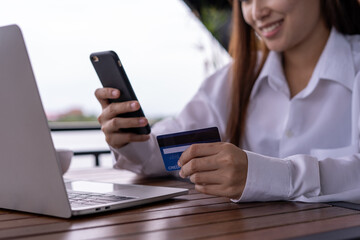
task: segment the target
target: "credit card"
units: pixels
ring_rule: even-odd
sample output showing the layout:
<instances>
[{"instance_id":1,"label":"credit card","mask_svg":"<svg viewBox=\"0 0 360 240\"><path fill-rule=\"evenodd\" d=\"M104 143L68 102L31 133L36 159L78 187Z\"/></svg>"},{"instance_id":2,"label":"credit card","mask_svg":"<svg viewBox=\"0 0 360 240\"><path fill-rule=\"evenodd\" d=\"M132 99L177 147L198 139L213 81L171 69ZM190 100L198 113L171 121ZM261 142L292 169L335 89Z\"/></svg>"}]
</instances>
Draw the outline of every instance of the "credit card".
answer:
<instances>
[{"instance_id":1,"label":"credit card","mask_svg":"<svg viewBox=\"0 0 360 240\"><path fill-rule=\"evenodd\" d=\"M195 130L175 133L157 136L158 145L159 145L161 153L165 166L166 170L169 171L179 170L180 168L177 163L182 153L189 147L193 144L200 143L206 143L219 142L221 141L218 129L217 127L212 127L210 128L201 129Z\"/></svg>"}]
</instances>

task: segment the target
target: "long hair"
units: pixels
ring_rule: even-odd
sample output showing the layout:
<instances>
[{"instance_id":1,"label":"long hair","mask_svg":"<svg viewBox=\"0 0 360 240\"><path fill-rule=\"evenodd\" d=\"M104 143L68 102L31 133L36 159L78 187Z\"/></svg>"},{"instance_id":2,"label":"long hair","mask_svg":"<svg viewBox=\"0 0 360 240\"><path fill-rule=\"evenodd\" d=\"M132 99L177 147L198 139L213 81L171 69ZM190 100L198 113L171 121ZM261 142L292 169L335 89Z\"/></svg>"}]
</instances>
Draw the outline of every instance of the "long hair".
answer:
<instances>
[{"instance_id":1,"label":"long hair","mask_svg":"<svg viewBox=\"0 0 360 240\"><path fill-rule=\"evenodd\" d=\"M245 21L241 9L241 3L237 0L233 0L232 30L229 47L229 52L233 59L232 70L230 108L230 112L228 117L227 132L228 140L238 146L243 139L245 128L247 107L248 107L251 92L258 76L268 55L268 50L264 44L256 37L255 32ZM360 6L357 0L321 0L321 7L323 12L323 16L329 28L333 26L342 34L360 34Z\"/></svg>"}]
</instances>

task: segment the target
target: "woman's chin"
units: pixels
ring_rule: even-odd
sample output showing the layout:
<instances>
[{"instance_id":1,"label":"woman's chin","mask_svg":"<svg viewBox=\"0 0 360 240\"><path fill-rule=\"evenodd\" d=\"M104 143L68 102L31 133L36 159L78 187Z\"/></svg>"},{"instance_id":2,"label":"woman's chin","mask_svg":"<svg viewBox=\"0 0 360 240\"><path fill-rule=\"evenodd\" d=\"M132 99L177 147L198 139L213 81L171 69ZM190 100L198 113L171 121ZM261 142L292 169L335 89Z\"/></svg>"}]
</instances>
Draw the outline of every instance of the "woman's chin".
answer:
<instances>
[{"instance_id":1,"label":"woman's chin","mask_svg":"<svg viewBox=\"0 0 360 240\"><path fill-rule=\"evenodd\" d=\"M265 44L270 51L281 52L286 51L288 48L287 44L284 43L284 41L277 40L273 40L271 41L265 41Z\"/></svg>"}]
</instances>

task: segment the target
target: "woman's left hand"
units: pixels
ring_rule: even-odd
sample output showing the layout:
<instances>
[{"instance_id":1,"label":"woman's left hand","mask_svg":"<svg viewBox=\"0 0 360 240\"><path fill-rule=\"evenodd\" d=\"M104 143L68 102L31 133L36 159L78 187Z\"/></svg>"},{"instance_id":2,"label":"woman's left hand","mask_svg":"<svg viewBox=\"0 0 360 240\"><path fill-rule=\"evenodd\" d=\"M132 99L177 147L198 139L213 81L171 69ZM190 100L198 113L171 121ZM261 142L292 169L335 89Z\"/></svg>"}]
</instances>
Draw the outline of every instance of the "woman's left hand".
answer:
<instances>
[{"instance_id":1,"label":"woman's left hand","mask_svg":"<svg viewBox=\"0 0 360 240\"><path fill-rule=\"evenodd\" d=\"M179 175L183 178L190 177L190 181L194 183L196 190L202 193L226 197L235 199L239 199L241 196L245 186L247 176L248 162L246 153L242 150L234 145L229 143L219 142L221 143L212 143L194 144L184 151L179 160L178 163L181 168Z\"/></svg>"}]
</instances>

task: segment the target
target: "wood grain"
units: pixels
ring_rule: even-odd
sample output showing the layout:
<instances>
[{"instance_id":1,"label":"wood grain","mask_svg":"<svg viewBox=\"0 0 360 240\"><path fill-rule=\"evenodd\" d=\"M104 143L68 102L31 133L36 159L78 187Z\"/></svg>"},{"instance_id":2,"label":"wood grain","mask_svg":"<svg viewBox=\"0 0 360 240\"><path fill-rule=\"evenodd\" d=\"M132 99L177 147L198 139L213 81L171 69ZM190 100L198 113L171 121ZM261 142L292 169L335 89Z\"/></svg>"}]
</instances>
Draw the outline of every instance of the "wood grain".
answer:
<instances>
[{"instance_id":1,"label":"wood grain","mask_svg":"<svg viewBox=\"0 0 360 240\"><path fill-rule=\"evenodd\" d=\"M245 203L236 204L225 198L202 194L197 192L189 181L175 178L144 178L123 170L103 169L92 169L71 171L65 176L72 179L93 180L108 182L139 184L158 186L181 187L190 189L189 194L164 201L112 212L69 219L62 219L1 209L0 210L0 239L16 238L29 239L92 239L96 238L121 239L193 239L197 238L210 239L271 239L288 238L360 225L360 216L359 211L336 207L323 203L273 202Z\"/></svg>"},{"instance_id":2,"label":"wood grain","mask_svg":"<svg viewBox=\"0 0 360 240\"><path fill-rule=\"evenodd\" d=\"M119 220L120 216L114 223L107 226L100 227L86 226L90 228L44 236L44 238L37 236L36 239L44 239L48 237L57 239L61 238L72 239L82 239L87 236L91 236L96 238L105 237L128 237L132 239L139 237L144 237L148 239L159 239L169 234L180 237L177 239L187 239L211 236L220 232L228 232L234 230L239 230L239 223L243 223L241 230L245 230L268 227L273 225L278 226L285 221L289 221L291 217L285 214L291 213L303 217L291 220L299 222L307 217L315 216L320 217L318 211L322 214L337 215L351 214L354 211L343 209L337 209L329 207L319 208L314 209L314 206L305 204L285 203L275 203L269 205L253 207L207 212L197 213L186 211L187 213L180 211L177 216L167 214L161 215L157 211L154 217L141 214L140 216L131 216L136 218L135 219L130 216L124 216L123 221ZM298 213L309 212L306 216ZM321 210L331 208L326 212L321 212ZM274 217L276 222L272 221Z\"/></svg>"},{"instance_id":3,"label":"wood grain","mask_svg":"<svg viewBox=\"0 0 360 240\"><path fill-rule=\"evenodd\" d=\"M255 231L244 232L232 234L227 234L220 236L220 235L208 238L209 240L214 239L222 239L226 240L239 239L253 239L255 240L263 238L264 236L268 239L290 238L319 233L351 227L359 226L360 220L360 214L355 214L347 216L336 217L323 220L307 222L303 223L288 225Z\"/></svg>"}]
</instances>

